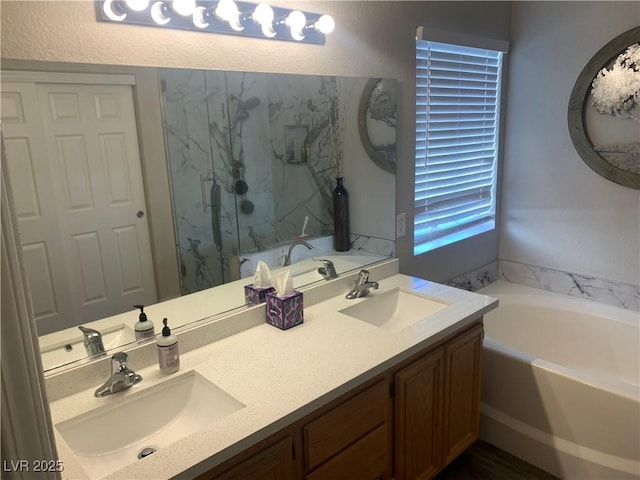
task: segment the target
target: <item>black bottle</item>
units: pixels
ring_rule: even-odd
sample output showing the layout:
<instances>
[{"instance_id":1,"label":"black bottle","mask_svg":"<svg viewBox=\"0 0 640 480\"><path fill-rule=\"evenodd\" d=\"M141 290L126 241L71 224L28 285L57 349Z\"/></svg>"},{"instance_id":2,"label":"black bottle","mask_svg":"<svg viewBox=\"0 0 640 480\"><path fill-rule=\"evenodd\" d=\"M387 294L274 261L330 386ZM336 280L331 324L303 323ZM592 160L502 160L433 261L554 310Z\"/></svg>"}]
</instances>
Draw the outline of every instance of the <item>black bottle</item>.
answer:
<instances>
[{"instance_id":1,"label":"black bottle","mask_svg":"<svg viewBox=\"0 0 640 480\"><path fill-rule=\"evenodd\" d=\"M336 177L337 185L333 192L334 224L334 249L341 252L349 250L351 245L350 239L349 222L348 193L342 184L343 177Z\"/></svg>"}]
</instances>

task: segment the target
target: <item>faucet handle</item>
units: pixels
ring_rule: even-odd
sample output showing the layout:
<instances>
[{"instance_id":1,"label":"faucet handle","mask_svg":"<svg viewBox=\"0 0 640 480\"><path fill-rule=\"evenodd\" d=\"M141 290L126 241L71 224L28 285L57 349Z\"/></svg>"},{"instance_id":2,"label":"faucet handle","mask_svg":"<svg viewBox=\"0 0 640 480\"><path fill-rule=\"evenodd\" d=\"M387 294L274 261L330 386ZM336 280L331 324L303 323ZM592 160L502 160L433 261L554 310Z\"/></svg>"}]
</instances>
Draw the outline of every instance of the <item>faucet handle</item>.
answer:
<instances>
[{"instance_id":1,"label":"faucet handle","mask_svg":"<svg viewBox=\"0 0 640 480\"><path fill-rule=\"evenodd\" d=\"M318 268L318 272L327 280L333 279L338 277L335 267L332 261L328 259L318 258L314 258L311 260L318 262L322 262L323 267Z\"/></svg>"},{"instance_id":2,"label":"faucet handle","mask_svg":"<svg viewBox=\"0 0 640 480\"><path fill-rule=\"evenodd\" d=\"M368 282L370 277L370 273L367 269L362 269L359 273L357 280L357 285L362 285Z\"/></svg>"},{"instance_id":3,"label":"faucet handle","mask_svg":"<svg viewBox=\"0 0 640 480\"><path fill-rule=\"evenodd\" d=\"M105 352L104 346L101 333L97 330L88 327L82 326L78 326L78 328L83 334L83 343L88 355L91 356L102 354Z\"/></svg>"},{"instance_id":4,"label":"faucet handle","mask_svg":"<svg viewBox=\"0 0 640 480\"><path fill-rule=\"evenodd\" d=\"M119 372L127 370L127 365L128 355L124 352L116 352L112 357L112 372Z\"/></svg>"}]
</instances>

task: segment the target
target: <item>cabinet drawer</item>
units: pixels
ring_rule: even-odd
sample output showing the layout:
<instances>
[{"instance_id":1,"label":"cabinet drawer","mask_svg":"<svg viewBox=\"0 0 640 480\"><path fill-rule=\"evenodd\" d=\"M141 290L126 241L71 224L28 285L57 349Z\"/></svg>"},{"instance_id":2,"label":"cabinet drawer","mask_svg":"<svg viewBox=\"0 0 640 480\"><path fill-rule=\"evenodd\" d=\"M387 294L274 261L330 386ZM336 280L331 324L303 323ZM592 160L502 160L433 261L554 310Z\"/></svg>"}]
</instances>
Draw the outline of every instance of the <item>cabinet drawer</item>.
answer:
<instances>
[{"instance_id":1,"label":"cabinet drawer","mask_svg":"<svg viewBox=\"0 0 640 480\"><path fill-rule=\"evenodd\" d=\"M305 480L350 480L354 479L363 480L372 480L388 478L390 454L388 427L385 423L317 469L305 476Z\"/></svg>"},{"instance_id":2,"label":"cabinet drawer","mask_svg":"<svg viewBox=\"0 0 640 480\"><path fill-rule=\"evenodd\" d=\"M367 434L386 421L389 413L389 397L388 384L387 380L382 380L371 387L339 405L332 410L308 424L303 428L306 469L311 470Z\"/></svg>"}]
</instances>

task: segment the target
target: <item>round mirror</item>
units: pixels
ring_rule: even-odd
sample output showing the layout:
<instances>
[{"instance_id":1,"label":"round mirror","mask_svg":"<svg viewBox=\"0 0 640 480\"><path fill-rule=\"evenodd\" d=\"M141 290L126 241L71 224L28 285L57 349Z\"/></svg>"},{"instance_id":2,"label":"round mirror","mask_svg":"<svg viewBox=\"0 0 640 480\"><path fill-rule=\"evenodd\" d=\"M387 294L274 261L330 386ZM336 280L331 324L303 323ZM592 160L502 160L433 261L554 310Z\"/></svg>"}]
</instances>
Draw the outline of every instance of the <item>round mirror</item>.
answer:
<instances>
[{"instance_id":1,"label":"round mirror","mask_svg":"<svg viewBox=\"0 0 640 480\"><path fill-rule=\"evenodd\" d=\"M397 81L390 79L372 78L366 83L360 99L358 113L358 125L361 141L368 155L374 163L387 172L395 174L396 170L396 111L398 96L398 88Z\"/></svg>"},{"instance_id":2,"label":"round mirror","mask_svg":"<svg viewBox=\"0 0 640 480\"><path fill-rule=\"evenodd\" d=\"M570 98L568 112L568 124L570 136L574 146L585 163L598 174L618 184L633 188L640 189L640 27L636 27L615 38L598 51L582 70L575 84Z\"/></svg>"}]
</instances>

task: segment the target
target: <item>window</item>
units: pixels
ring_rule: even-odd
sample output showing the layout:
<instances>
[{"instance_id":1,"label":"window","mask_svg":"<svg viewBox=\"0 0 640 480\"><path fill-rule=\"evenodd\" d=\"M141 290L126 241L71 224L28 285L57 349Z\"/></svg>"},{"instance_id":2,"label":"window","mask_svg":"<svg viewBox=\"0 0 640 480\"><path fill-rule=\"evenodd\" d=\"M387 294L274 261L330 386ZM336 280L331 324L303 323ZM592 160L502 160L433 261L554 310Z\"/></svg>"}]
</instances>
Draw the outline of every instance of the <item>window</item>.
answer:
<instances>
[{"instance_id":1,"label":"window","mask_svg":"<svg viewBox=\"0 0 640 480\"><path fill-rule=\"evenodd\" d=\"M416 45L416 136L414 218L414 255L418 255L490 230L495 229L496 199L496 177L499 140L501 76L503 51L418 39Z\"/></svg>"}]
</instances>

